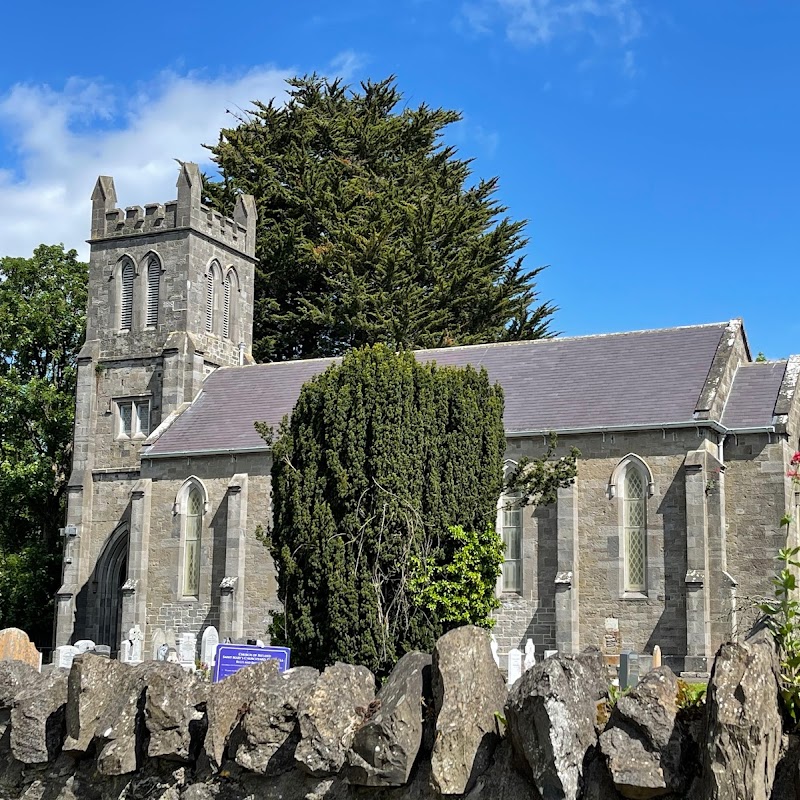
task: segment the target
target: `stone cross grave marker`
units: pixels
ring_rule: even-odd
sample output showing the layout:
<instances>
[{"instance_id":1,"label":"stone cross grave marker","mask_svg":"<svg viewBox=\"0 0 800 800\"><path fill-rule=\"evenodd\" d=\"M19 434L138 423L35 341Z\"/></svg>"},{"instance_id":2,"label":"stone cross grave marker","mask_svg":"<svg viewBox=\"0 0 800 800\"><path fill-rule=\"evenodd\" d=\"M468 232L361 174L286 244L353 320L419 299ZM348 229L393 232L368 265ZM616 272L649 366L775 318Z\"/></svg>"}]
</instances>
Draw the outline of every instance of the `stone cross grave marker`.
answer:
<instances>
[{"instance_id":1,"label":"stone cross grave marker","mask_svg":"<svg viewBox=\"0 0 800 800\"><path fill-rule=\"evenodd\" d=\"M17 628L5 628L0 631L0 660L17 660L28 664L39 671L41 667L41 655L24 631Z\"/></svg>"},{"instance_id":2,"label":"stone cross grave marker","mask_svg":"<svg viewBox=\"0 0 800 800\"><path fill-rule=\"evenodd\" d=\"M494 635L491 636L490 646L493 658L497 666L499 667L498 643Z\"/></svg>"},{"instance_id":3,"label":"stone cross grave marker","mask_svg":"<svg viewBox=\"0 0 800 800\"><path fill-rule=\"evenodd\" d=\"M512 687L521 676L522 672L522 652L516 648L512 648L508 654L508 687Z\"/></svg>"},{"instance_id":4,"label":"stone cross grave marker","mask_svg":"<svg viewBox=\"0 0 800 800\"><path fill-rule=\"evenodd\" d=\"M204 631L202 636L201 651L201 661L209 668L213 667L216 656L216 649L219 643L219 634L217 630L214 626L209 626Z\"/></svg>"},{"instance_id":5,"label":"stone cross grave marker","mask_svg":"<svg viewBox=\"0 0 800 800\"><path fill-rule=\"evenodd\" d=\"M74 659L81 651L76 646L68 645L64 645L55 649L54 654L53 663L56 667L70 670Z\"/></svg>"},{"instance_id":6,"label":"stone cross grave marker","mask_svg":"<svg viewBox=\"0 0 800 800\"><path fill-rule=\"evenodd\" d=\"M91 650L95 650L96 645L94 641L86 639L79 640L73 645L77 649L79 653L85 653Z\"/></svg>"},{"instance_id":7,"label":"stone cross grave marker","mask_svg":"<svg viewBox=\"0 0 800 800\"><path fill-rule=\"evenodd\" d=\"M196 635L191 632L181 634L178 651L180 664L189 671L193 671L195 667L196 647Z\"/></svg>"},{"instance_id":8,"label":"stone cross grave marker","mask_svg":"<svg viewBox=\"0 0 800 800\"><path fill-rule=\"evenodd\" d=\"M536 662L535 657L535 647L533 641L529 638L526 642L525 649L524 666L525 672L534 667Z\"/></svg>"},{"instance_id":9,"label":"stone cross grave marker","mask_svg":"<svg viewBox=\"0 0 800 800\"><path fill-rule=\"evenodd\" d=\"M167 644L166 643L166 637L163 629L159 627L154 630L152 644L153 649L152 651L153 655L152 656L154 660L165 660ZM160 659L159 655L159 654L163 645L164 649L164 657Z\"/></svg>"}]
</instances>

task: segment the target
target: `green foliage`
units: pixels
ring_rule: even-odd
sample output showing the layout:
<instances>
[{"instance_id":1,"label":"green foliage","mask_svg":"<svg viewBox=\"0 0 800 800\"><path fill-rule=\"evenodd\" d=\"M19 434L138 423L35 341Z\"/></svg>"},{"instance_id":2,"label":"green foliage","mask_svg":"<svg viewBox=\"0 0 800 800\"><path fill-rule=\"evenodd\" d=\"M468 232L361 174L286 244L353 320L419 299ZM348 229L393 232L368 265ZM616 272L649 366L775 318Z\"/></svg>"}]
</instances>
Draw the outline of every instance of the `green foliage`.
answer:
<instances>
[{"instance_id":1,"label":"green foliage","mask_svg":"<svg viewBox=\"0 0 800 800\"><path fill-rule=\"evenodd\" d=\"M87 266L79 262L75 250L65 251L63 246L39 246L31 258L0 258L0 506L4 513L0 517L0 626L15 625L24 628L41 643L49 642L52 626L52 600L60 574L60 545L57 533L63 519L65 488L70 465L76 382L76 357L84 337Z\"/></svg>"},{"instance_id":2,"label":"green foliage","mask_svg":"<svg viewBox=\"0 0 800 800\"><path fill-rule=\"evenodd\" d=\"M567 455L555 458L557 447L557 435L551 432L547 451L544 456L538 459L522 458L506 482L506 490L510 492L520 492L520 505L548 505L557 501L557 489L571 487L577 474L577 460L581 452L573 446Z\"/></svg>"},{"instance_id":3,"label":"green foliage","mask_svg":"<svg viewBox=\"0 0 800 800\"><path fill-rule=\"evenodd\" d=\"M351 348L381 342L395 350L549 336L553 305L537 302L535 280L542 268L527 270L519 254L526 243L523 221L512 221L496 198L498 179L473 181L469 160L457 158L455 148L442 143L445 129L460 119L458 112L426 106L406 107L392 77L351 92L343 83L313 76L289 80L289 101L284 105L257 103L231 128L224 129L217 144L209 148L223 178L220 182L205 181L206 200L230 214L237 191L255 195L258 211L257 257L253 352L258 361L340 355Z\"/></svg>"},{"instance_id":4,"label":"green foliage","mask_svg":"<svg viewBox=\"0 0 800 800\"><path fill-rule=\"evenodd\" d=\"M410 352L397 354L383 345L356 350L303 387L290 421L285 421L273 443L273 524L269 545L278 570L278 593L285 612L271 627L273 637L292 647L294 662L321 667L339 660L365 665L384 676L402 654L413 649L430 650L440 634L466 620L487 624L500 554L497 536L491 531L502 486L502 469L505 440L502 422L503 400L501 387L490 386L486 372L418 363ZM444 579L443 588L428 587L426 579Z\"/></svg>"},{"instance_id":5,"label":"green foliage","mask_svg":"<svg viewBox=\"0 0 800 800\"><path fill-rule=\"evenodd\" d=\"M758 363L762 363L767 362L767 358L763 352L759 352L754 360Z\"/></svg>"},{"instance_id":6,"label":"green foliage","mask_svg":"<svg viewBox=\"0 0 800 800\"><path fill-rule=\"evenodd\" d=\"M452 562L442 563L430 558L424 560L417 555L411 556L411 577L409 581L409 589L412 601L416 605L427 610L443 623L454 626L469 624L489 628L495 623L490 613L501 605L495 594L495 585L503 564L504 546L502 540L493 527L489 527L481 534L465 531L461 526L451 526L444 538L445 550L455 552Z\"/></svg>"},{"instance_id":7,"label":"green foliage","mask_svg":"<svg viewBox=\"0 0 800 800\"><path fill-rule=\"evenodd\" d=\"M702 711L705 704L707 685L702 683L691 683L687 682L682 679L678 679L678 690L676 700L676 704L679 709L692 713Z\"/></svg>"},{"instance_id":8,"label":"green foliage","mask_svg":"<svg viewBox=\"0 0 800 800\"><path fill-rule=\"evenodd\" d=\"M781 548L776 557L782 566L773 578L775 601L762 603L759 606L765 617L779 649L781 692L786 708L795 726L800 723L800 604L797 599L797 570L800 566L798 559L800 547ZM787 526L791 523L791 517L787 515L781 523Z\"/></svg>"}]
</instances>

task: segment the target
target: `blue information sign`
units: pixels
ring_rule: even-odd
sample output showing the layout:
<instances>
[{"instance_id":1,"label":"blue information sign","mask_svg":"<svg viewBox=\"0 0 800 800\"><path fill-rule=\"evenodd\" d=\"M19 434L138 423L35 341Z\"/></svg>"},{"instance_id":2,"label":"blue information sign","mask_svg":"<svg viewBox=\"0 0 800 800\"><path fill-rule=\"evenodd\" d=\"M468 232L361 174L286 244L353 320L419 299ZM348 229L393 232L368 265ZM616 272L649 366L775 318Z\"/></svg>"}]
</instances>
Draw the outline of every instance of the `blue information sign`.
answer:
<instances>
[{"instance_id":1,"label":"blue information sign","mask_svg":"<svg viewBox=\"0 0 800 800\"><path fill-rule=\"evenodd\" d=\"M216 649L216 658L213 676L213 681L217 683L240 669L252 665L257 664L269 659L277 660L280 673L288 670L290 665L290 649L282 647L262 647L249 645L219 644Z\"/></svg>"}]
</instances>

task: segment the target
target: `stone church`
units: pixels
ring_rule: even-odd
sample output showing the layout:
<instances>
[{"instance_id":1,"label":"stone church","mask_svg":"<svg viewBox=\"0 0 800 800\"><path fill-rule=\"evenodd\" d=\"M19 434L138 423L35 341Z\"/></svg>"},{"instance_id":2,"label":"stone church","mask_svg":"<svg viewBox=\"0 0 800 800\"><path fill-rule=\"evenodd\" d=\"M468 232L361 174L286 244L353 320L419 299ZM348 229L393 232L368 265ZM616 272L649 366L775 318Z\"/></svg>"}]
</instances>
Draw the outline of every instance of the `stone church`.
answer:
<instances>
[{"instance_id":1,"label":"stone church","mask_svg":"<svg viewBox=\"0 0 800 800\"><path fill-rule=\"evenodd\" d=\"M538 652L613 645L643 653L660 644L667 663L679 670L704 672L719 643L736 632L757 597L769 593L774 554L787 538L778 521L800 501L786 472L800 433L797 387L800 356L777 362L754 362L742 321L615 334L419 351L416 357L446 365L482 365L504 387L508 464L544 453L549 431L558 432L560 449L579 447L578 480L552 506L519 508L512 497L498 498L498 529L507 543L495 632L502 652L532 639ZM224 638L265 638L271 612L278 608L274 567L256 533L270 518L270 451L252 426L256 419L275 426L292 408L303 383L332 363L332 359L254 365L251 352L256 211L252 196L239 197L232 219L202 205L199 167L189 163L181 165L175 201L118 209L112 178L100 177L93 192L87 338L79 357L73 468L69 482L62 585L57 596L56 645L87 637L117 650L130 627L140 625L149 657L157 630L159 642L215 625ZM797 522L792 523L788 538L797 542Z\"/></svg>"}]
</instances>

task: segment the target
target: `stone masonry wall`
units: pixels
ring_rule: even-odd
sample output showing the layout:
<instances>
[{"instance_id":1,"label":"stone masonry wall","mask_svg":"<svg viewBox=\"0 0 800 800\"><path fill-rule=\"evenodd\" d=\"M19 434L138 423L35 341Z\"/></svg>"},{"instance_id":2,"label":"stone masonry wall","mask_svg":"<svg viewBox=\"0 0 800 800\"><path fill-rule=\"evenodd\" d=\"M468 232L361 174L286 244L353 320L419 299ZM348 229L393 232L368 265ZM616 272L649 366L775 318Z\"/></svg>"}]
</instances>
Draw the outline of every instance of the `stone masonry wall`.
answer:
<instances>
[{"instance_id":1,"label":"stone masonry wall","mask_svg":"<svg viewBox=\"0 0 800 800\"><path fill-rule=\"evenodd\" d=\"M245 575L236 591L246 591L245 636L266 639L266 631L270 621L268 610L275 608L277 591L274 567L266 547L255 538L256 527L268 525L271 460L267 452L260 454L158 459L144 460L142 476L151 478L151 515L146 647L150 645L153 631L156 627L181 633L191 631L199 635L207 625L219 626L219 583L225 575L227 520L227 493L231 475L248 472L248 513L246 539ZM209 510L205 515L201 541L200 588L198 599L182 598L179 583L179 566L181 558L181 516L172 512L178 493L189 476L197 477L208 491Z\"/></svg>"}]
</instances>

